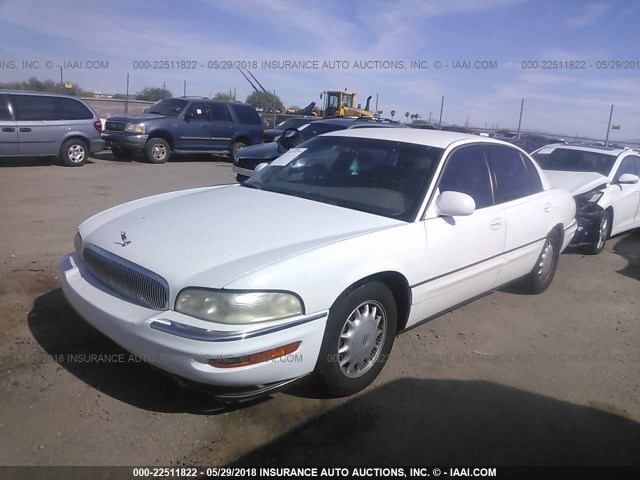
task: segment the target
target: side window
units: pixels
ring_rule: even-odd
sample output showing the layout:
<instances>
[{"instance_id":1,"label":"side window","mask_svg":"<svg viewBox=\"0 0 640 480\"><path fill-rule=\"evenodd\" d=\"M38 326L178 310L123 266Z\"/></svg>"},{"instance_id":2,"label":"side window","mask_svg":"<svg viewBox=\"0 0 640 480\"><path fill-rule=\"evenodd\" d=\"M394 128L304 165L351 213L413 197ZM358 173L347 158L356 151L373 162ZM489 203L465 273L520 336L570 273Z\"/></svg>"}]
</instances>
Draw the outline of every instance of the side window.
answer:
<instances>
[{"instance_id":1,"label":"side window","mask_svg":"<svg viewBox=\"0 0 640 480\"><path fill-rule=\"evenodd\" d=\"M238 119L241 124L248 124L261 125L261 120L255 108L249 106L241 105L235 105L230 106L235 112Z\"/></svg>"},{"instance_id":2,"label":"side window","mask_svg":"<svg viewBox=\"0 0 640 480\"><path fill-rule=\"evenodd\" d=\"M522 157L518 151L509 147L494 145L489 145L486 147L491 167L493 171L495 183L495 199L496 203L506 202L537 193L543 190L538 173L528 159Z\"/></svg>"},{"instance_id":3,"label":"side window","mask_svg":"<svg viewBox=\"0 0 640 480\"><path fill-rule=\"evenodd\" d=\"M618 181L623 174L627 173L635 175L640 175L637 169L639 165L640 158L633 156L626 156L622 161L614 177L614 181Z\"/></svg>"},{"instance_id":4,"label":"side window","mask_svg":"<svg viewBox=\"0 0 640 480\"><path fill-rule=\"evenodd\" d=\"M31 121L54 120L60 119L57 107L57 97L49 96L27 95L10 95L14 109L14 113L17 121Z\"/></svg>"},{"instance_id":5,"label":"side window","mask_svg":"<svg viewBox=\"0 0 640 480\"><path fill-rule=\"evenodd\" d=\"M92 119L93 115L91 111L83 104L77 100L70 98L59 98L62 119L69 120L73 120Z\"/></svg>"},{"instance_id":6,"label":"side window","mask_svg":"<svg viewBox=\"0 0 640 480\"><path fill-rule=\"evenodd\" d=\"M1 94L0 95L0 121L7 120L13 120L13 118L9 108L7 95Z\"/></svg>"},{"instance_id":7,"label":"side window","mask_svg":"<svg viewBox=\"0 0 640 480\"><path fill-rule=\"evenodd\" d=\"M230 121L229 116L224 104L220 103L210 103L211 113L211 119L214 121Z\"/></svg>"},{"instance_id":8,"label":"side window","mask_svg":"<svg viewBox=\"0 0 640 480\"><path fill-rule=\"evenodd\" d=\"M208 116L206 108L206 104L203 102L193 102L188 108L187 115L190 115L190 120L201 121L208 121Z\"/></svg>"},{"instance_id":9,"label":"side window","mask_svg":"<svg viewBox=\"0 0 640 480\"><path fill-rule=\"evenodd\" d=\"M492 205L493 201L491 183L487 163L481 146L468 146L454 151L447 161L439 185L440 192L449 191L455 191L468 194L473 198L476 204L477 209Z\"/></svg>"}]
</instances>

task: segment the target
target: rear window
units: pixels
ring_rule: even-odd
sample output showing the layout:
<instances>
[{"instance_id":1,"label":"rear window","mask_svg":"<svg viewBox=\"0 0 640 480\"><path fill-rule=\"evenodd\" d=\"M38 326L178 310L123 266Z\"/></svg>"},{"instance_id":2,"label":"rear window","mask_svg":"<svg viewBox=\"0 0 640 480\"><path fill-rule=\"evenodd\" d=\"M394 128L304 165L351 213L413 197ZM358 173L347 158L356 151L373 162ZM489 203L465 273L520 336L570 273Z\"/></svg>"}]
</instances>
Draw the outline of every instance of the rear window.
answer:
<instances>
[{"instance_id":1,"label":"rear window","mask_svg":"<svg viewBox=\"0 0 640 480\"><path fill-rule=\"evenodd\" d=\"M584 150L580 150L564 148L549 147L542 149L533 155L539 166L545 170L584 172L596 172L607 177L610 174L617 157L613 155Z\"/></svg>"},{"instance_id":2,"label":"rear window","mask_svg":"<svg viewBox=\"0 0 640 480\"><path fill-rule=\"evenodd\" d=\"M251 106L238 104L231 104L231 108L233 108L240 123L247 124L253 124L257 125L262 126L261 120L255 108Z\"/></svg>"},{"instance_id":3,"label":"rear window","mask_svg":"<svg viewBox=\"0 0 640 480\"><path fill-rule=\"evenodd\" d=\"M54 120L60 120L57 107L57 97L30 95L11 95L11 99L14 109L15 116L17 121L31 121Z\"/></svg>"},{"instance_id":4,"label":"rear window","mask_svg":"<svg viewBox=\"0 0 640 480\"><path fill-rule=\"evenodd\" d=\"M93 115L89 108L79 101L75 99L71 98L59 98L60 105L62 117L62 119L69 120L76 120L93 119Z\"/></svg>"},{"instance_id":5,"label":"rear window","mask_svg":"<svg viewBox=\"0 0 640 480\"><path fill-rule=\"evenodd\" d=\"M12 115L9 109L7 96L3 94L0 94L0 121L7 120L13 120Z\"/></svg>"}]
</instances>

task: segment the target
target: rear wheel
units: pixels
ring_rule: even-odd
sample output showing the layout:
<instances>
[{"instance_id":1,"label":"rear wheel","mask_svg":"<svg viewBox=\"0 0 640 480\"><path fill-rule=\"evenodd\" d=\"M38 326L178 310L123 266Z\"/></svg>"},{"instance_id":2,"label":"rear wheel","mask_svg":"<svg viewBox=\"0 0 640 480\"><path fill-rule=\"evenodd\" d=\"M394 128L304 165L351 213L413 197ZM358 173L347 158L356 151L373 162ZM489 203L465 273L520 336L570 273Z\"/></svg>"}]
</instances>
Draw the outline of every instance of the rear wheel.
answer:
<instances>
[{"instance_id":1,"label":"rear wheel","mask_svg":"<svg viewBox=\"0 0 640 480\"><path fill-rule=\"evenodd\" d=\"M557 231L552 231L545 240L542 250L533 269L524 280L524 287L529 293L538 294L544 292L550 285L554 277L558 263L561 245L561 239Z\"/></svg>"},{"instance_id":2,"label":"rear wheel","mask_svg":"<svg viewBox=\"0 0 640 480\"><path fill-rule=\"evenodd\" d=\"M72 139L65 141L62 145L60 155L62 160L66 166L74 167L83 165L86 161L88 156L88 148L85 142L79 139Z\"/></svg>"},{"instance_id":3,"label":"rear wheel","mask_svg":"<svg viewBox=\"0 0 640 480\"><path fill-rule=\"evenodd\" d=\"M232 160L234 161L236 160L236 156L239 151L247 146L244 142L236 141L238 142L233 142L230 147L230 155Z\"/></svg>"},{"instance_id":4,"label":"rear wheel","mask_svg":"<svg viewBox=\"0 0 640 480\"><path fill-rule=\"evenodd\" d=\"M159 164L167 162L171 154L170 147L168 143L164 139L160 138L152 138L147 141L144 148L145 156L148 162L155 164Z\"/></svg>"},{"instance_id":5,"label":"rear wheel","mask_svg":"<svg viewBox=\"0 0 640 480\"><path fill-rule=\"evenodd\" d=\"M321 385L326 392L334 396L345 396L353 394L367 387L377 376L384 366L395 339L397 319L397 310L394 298L389 288L376 280L361 285L342 295L331 308L316 369L316 374Z\"/></svg>"},{"instance_id":6,"label":"rear wheel","mask_svg":"<svg viewBox=\"0 0 640 480\"><path fill-rule=\"evenodd\" d=\"M611 223L611 216L609 210L604 210L601 214L597 235L596 239L590 244L585 247L585 253L592 255L596 255L600 253L604 248L606 242L609 237L610 233Z\"/></svg>"}]
</instances>

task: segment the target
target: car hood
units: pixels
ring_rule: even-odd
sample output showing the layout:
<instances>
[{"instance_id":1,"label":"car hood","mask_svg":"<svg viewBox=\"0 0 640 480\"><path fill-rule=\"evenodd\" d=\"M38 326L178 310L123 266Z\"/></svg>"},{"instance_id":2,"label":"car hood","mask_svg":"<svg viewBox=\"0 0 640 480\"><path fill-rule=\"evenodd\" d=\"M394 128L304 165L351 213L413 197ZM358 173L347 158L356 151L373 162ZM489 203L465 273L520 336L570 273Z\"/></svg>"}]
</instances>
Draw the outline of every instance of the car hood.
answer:
<instances>
[{"instance_id":1,"label":"car hood","mask_svg":"<svg viewBox=\"0 0 640 480\"><path fill-rule=\"evenodd\" d=\"M107 121L111 121L129 123L142 122L154 119L160 118L164 118L164 115L155 114L141 113L134 116L127 116L123 115L117 116L112 116L105 120Z\"/></svg>"},{"instance_id":2,"label":"car hood","mask_svg":"<svg viewBox=\"0 0 640 480\"><path fill-rule=\"evenodd\" d=\"M397 220L295 197L233 185L228 185L159 196L152 202L147 201L139 207L124 205L97 215L81 226L85 246L90 243L146 268L164 277L172 288L179 289L191 285L203 285L220 288L243 275L284 259L321 246L351 237L404 224ZM125 246L122 237L123 231L129 243ZM106 220L101 222L103 214Z\"/></svg>"},{"instance_id":3,"label":"car hood","mask_svg":"<svg viewBox=\"0 0 640 480\"><path fill-rule=\"evenodd\" d=\"M239 159L246 159L253 160L253 159L270 161L278 157L288 150L280 148L277 142L269 142L251 146L244 148L238 152L237 157Z\"/></svg>"},{"instance_id":4,"label":"car hood","mask_svg":"<svg viewBox=\"0 0 640 480\"><path fill-rule=\"evenodd\" d=\"M545 170L544 172L550 183L554 187L568 192L573 196L588 192L602 185L606 185L609 181L608 178L596 172L575 172L561 171Z\"/></svg>"}]
</instances>

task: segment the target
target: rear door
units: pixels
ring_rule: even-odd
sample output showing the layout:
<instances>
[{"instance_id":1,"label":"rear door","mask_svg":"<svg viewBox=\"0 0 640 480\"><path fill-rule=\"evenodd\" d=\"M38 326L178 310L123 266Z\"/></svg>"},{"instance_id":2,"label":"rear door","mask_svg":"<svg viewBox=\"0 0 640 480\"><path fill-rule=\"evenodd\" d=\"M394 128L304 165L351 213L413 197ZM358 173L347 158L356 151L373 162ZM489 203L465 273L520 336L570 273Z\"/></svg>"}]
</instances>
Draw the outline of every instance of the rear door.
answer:
<instances>
[{"instance_id":1,"label":"rear door","mask_svg":"<svg viewBox=\"0 0 640 480\"><path fill-rule=\"evenodd\" d=\"M211 148L214 149L224 150L229 149L235 128L230 112L225 104L217 102L211 102L210 105L211 118L210 125L210 140Z\"/></svg>"},{"instance_id":2,"label":"rear door","mask_svg":"<svg viewBox=\"0 0 640 480\"><path fill-rule=\"evenodd\" d=\"M10 95L18 130L18 154L25 156L56 155L60 154L60 145L63 134L63 123L58 105L58 98L54 96L38 95Z\"/></svg>"},{"instance_id":3,"label":"rear door","mask_svg":"<svg viewBox=\"0 0 640 480\"><path fill-rule=\"evenodd\" d=\"M0 94L0 156L10 156L18 154L18 138L17 125L13 117L8 100L8 96L5 94Z\"/></svg>"},{"instance_id":4,"label":"rear door","mask_svg":"<svg viewBox=\"0 0 640 480\"><path fill-rule=\"evenodd\" d=\"M553 208L554 196L551 191L544 191L538 172L530 159L515 148L499 145L487 145L485 148L487 153L494 183L494 193L495 203L502 206L506 227L504 264L499 277L499 283L503 284L527 274L532 270L547 236L553 228Z\"/></svg>"}]
</instances>

